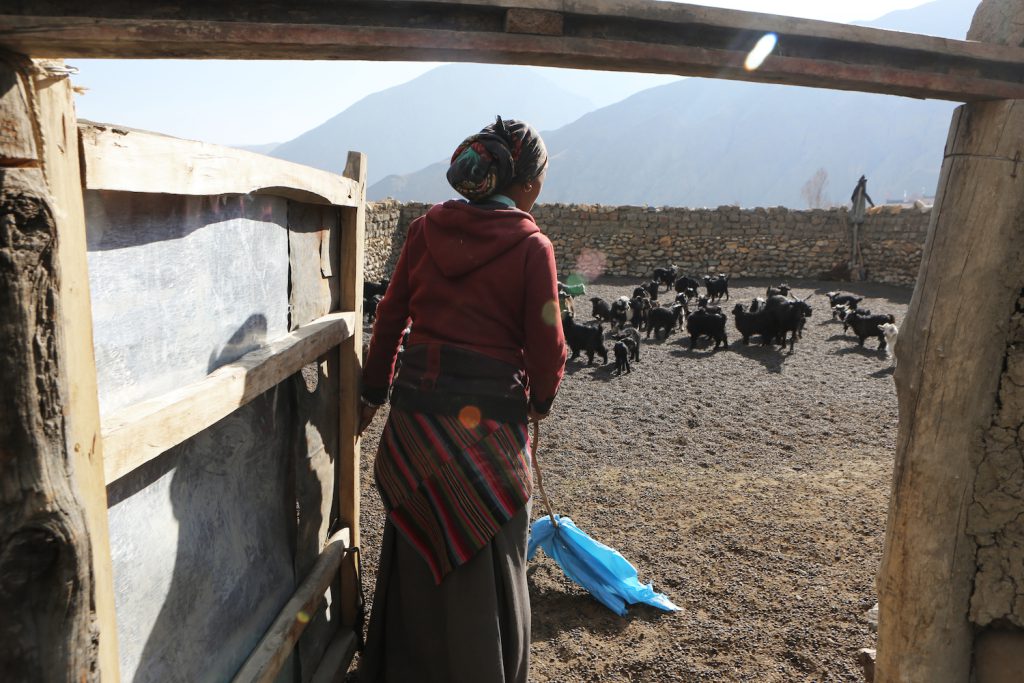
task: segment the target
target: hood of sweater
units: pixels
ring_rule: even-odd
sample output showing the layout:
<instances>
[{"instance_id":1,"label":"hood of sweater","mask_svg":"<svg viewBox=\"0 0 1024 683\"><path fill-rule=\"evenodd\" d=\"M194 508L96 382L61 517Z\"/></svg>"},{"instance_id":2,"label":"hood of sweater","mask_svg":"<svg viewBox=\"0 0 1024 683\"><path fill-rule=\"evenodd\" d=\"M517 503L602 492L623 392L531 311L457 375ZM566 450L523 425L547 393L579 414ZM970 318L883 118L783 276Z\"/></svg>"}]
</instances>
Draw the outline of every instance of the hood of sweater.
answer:
<instances>
[{"instance_id":1,"label":"hood of sweater","mask_svg":"<svg viewBox=\"0 0 1024 683\"><path fill-rule=\"evenodd\" d=\"M462 201L452 200L432 207L424 217L424 234L426 245L431 257L445 277L459 277L480 268L511 249L530 235L540 231L530 215L517 209L490 209L477 207Z\"/></svg>"}]
</instances>

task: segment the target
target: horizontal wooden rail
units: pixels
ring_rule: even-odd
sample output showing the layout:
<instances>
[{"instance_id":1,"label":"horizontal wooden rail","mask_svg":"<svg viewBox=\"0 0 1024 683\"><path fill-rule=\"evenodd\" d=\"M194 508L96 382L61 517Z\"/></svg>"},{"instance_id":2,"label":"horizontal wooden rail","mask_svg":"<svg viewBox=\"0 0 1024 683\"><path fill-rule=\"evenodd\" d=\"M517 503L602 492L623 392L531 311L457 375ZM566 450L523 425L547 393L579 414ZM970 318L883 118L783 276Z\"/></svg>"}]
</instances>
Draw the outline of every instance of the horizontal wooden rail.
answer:
<instances>
[{"instance_id":1,"label":"horizontal wooden rail","mask_svg":"<svg viewBox=\"0 0 1024 683\"><path fill-rule=\"evenodd\" d=\"M234 678L234 683L272 683L322 600L328 587L337 577L342 559L349 546L350 533L348 528L343 528L331 536L309 574L303 581Z\"/></svg>"},{"instance_id":2,"label":"horizontal wooden rail","mask_svg":"<svg viewBox=\"0 0 1024 683\"><path fill-rule=\"evenodd\" d=\"M202 380L121 410L102 419L105 479L108 485L163 452L205 429L301 369L303 365L313 361L351 336L355 325L355 313L340 312L326 315L261 348L251 352L234 362L219 368Z\"/></svg>"},{"instance_id":3,"label":"horizontal wooden rail","mask_svg":"<svg viewBox=\"0 0 1024 683\"><path fill-rule=\"evenodd\" d=\"M85 189L203 196L258 193L271 194L309 203L355 207L360 197L357 184L347 177L243 150L109 125L80 121L79 128L84 164Z\"/></svg>"},{"instance_id":4,"label":"horizontal wooden rail","mask_svg":"<svg viewBox=\"0 0 1024 683\"><path fill-rule=\"evenodd\" d=\"M142 57L262 59L343 59L471 61L662 73L798 85L960 101L1024 98L1024 49L773 15L651 0L359 0L329 3L314 0L294 0L288 3L204 3L191 6L184 17L177 2L124 3L117 0L56 0L43 3L19 3L0 11L0 46L39 57ZM759 68L748 70L744 60L757 41L767 33L777 34L778 46Z\"/></svg>"}]
</instances>

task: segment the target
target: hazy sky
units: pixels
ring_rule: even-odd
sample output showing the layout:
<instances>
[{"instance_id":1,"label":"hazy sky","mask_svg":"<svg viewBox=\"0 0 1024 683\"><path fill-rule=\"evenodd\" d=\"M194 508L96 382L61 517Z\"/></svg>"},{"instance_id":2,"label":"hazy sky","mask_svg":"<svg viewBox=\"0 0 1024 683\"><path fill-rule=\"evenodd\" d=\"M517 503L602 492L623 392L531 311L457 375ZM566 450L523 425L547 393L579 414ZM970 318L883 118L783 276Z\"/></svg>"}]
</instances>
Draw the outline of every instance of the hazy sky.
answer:
<instances>
[{"instance_id":1,"label":"hazy sky","mask_svg":"<svg viewBox=\"0 0 1024 683\"><path fill-rule=\"evenodd\" d=\"M438 64L422 62L294 61L149 60L101 60L69 59L67 63L80 69L74 83L89 90L76 99L79 118L112 123L221 144L256 144L287 141L326 121L366 95L409 81ZM698 4L840 22L870 21L892 11L926 4L927 0L710 0ZM639 90L673 80L675 76L618 74L604 85L603 100L593 104L605 106ZM586 83L588 72L554 69L542 69L550 78L567 89ZM287 93L287 97L273 98L273 92Z\"/></svg>"}]
</instances>

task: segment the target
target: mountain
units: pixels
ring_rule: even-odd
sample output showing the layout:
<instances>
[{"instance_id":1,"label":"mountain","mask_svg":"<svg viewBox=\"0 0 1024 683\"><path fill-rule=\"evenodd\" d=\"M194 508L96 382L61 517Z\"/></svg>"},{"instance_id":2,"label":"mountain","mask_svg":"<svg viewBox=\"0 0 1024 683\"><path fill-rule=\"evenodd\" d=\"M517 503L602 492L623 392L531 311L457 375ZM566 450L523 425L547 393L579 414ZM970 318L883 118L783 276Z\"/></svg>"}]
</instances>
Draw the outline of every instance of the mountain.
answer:
<instances>
[{"instance_id":1,"label":"mountain","mask_svg":"<svg viewBox=\"0 0 1024 683\"><path fill-rule=\"evenodd\" d=\"M273 150L277 148L281 143L274 142L270 143L247 145L230 145L242 150L267 155L272 155Z\"/></svg>"},{"instance_id":2,"label":"mountain","mask_svg":"<svg viewBox=\"0 0 1024 683\"><path fill-rule=\"evenodd\" d=\"M436 68L404 84L367 96L320 126L276 147L269 155L339 173L344 170L347 150L360 150L368 156L368 182L372 183L388 174L414 171L429 163L445 159L465 137L493 121L496 114L504 114L528 121L540 129L557 127L566 124L594 107L590 101L555 85L535 71L527 67L480 64L450 64Z\"/></svg>"},{"instance_id":3,"label":"mountain","mask_svg":"<svg viewBox=\"0 0 1024 683\"><path fill-rule=\"evenodd\" d=\"M875 200L934 193L954 103L820 89L693 78L650 89L586 115L569 125L542 133L551 155L550 171L541 196L543 202L712 206L737 203L743 206L807 206L800 189L822 167L830 180L823 194L833 202L845 204L859 175L867 175L869 192ZM979 0L940 0L914 9L895 12L867 25L963 38ZM368 189L369 198L389 196L404 200L437 201L454 195L444 181L444 164L435 164L412 174L386 178Z\"/></svg>"}]
</instances>

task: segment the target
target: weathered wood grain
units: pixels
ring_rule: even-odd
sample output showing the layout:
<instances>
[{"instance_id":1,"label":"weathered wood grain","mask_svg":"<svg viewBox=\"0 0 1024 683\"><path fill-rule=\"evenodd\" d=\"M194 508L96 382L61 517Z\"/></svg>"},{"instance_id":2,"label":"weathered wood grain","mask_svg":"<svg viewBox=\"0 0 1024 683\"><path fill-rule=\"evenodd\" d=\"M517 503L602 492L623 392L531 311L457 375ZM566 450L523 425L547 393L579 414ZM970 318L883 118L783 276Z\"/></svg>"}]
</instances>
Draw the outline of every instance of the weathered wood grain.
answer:
<instances>
[{"instance_id":1,"label":"weathered wood grain","mask_svg":"<svg viewBox=\"0 0 1024 683\"><path fill-rule=\"evenodd\" d=\"M65 307L60 323L63 327L65 344L62 354L67 366L68 388L65 410L67 416L66 449L74 464L73 471L86 518L90 539L95 592L94 596L99 642L100 673L102 681L116 683L119 679L116 614L102 446L87 255L86 227L78 149L78 130L70 78L61 69L63 63L36 62L35 95L39 104L44 169L50 191L59 210L58 217L58 253L60 272L60 297Z\"/></svg>"},{"instance_id":2,"label":"weathered wood grain","mask_svg":"<svg viewBox=\"0 0 1024 683\"><path fill-rule=\"evenodd\" d=\"M230 194L266 193L315 204L354 206L355 186L339 175L282 160L228 147L120 127L82 122L79 126L84 160L85 189L206 196Z\"/></svg>"},{"instance_id":3,"label":"weathered wood grain","mask_svg":"<svg viewBox=\"0 0 1024 683\"><path fill-rule=\"evenodd\" d=\"M905 681L970 681L974 632L968 613L976 566L976 545L966 528L978 466L984 455L983 437L993 418L1006 349L1009 321L1024 281L1024 178L1014 159L1024 145L1024 103L1009 101L965 105L955 112L917 285L900 333L896 375L900 414L895 470L883 558L878 580L880 614L876 680L882 683ZM1024 26L1024 6L1011 0L984 0L976 16L993 13L1019 28ZM968 37L980 40L1004 37L973 28ZM975 27L993 26L992 22L975 22Z\"/></svg>"},{"instance_id":4,"label":"weathered wood grain","mask_svg":"<svg viewBox=\"0 0 1024 683\"><path fill-rule=\"evenodd\" d=\"M332 349L301 369L289 384L294 395L295 413L295 430L292 439L292 462L296 515L294 564L296 576L305 576L316 561L336 514L335 485L335 468L338 461L338 420L339 407L338 352ZM341 228L339 208L288 202L290 328L301 327L339 307L340 288L338 270L330 257L337 259ZM310 614L310 622L296 647L301 683L308 683L334 637L338 634L340 619L337 610L328 610L340 594L340 579L331 585L329 605L327 599Z\"/></svg>"},{"instance_id":5,"label":"weathered wood grain","mask_svg":"<svg viewBox=\"0 0 1024 683\"><path fill-rule=\"evenodd\" d=\"M106 482L110 483L175 445L196 434L298 371L303 366L350 338L357 326L358 316L350 312L340 312L327 315L266 346L214 371L205 379L155 398L119 411L103 420L103 442Z\"/></svg>"},{"instance_id":6,"label":"weathered wood grain","mask_svg":"<svg viewBox=\"0 0 1024 683\"><path fill-rule=\"evenodd\" d=\"M233 680L236 683L271 683L292 651L296 642L310 620L310 616L321 601L330 583L337 576L337 572L347 548L351 546L349 529L341 529L329 538L315 565L300 585L293 596L284 606L278 616Z\"/></svg>"},{"instance_id":7,"label":"weathered wood grain","mask_svg":"<svg viewBox=\"0 0 1024 683\"><path fill-rule=\"evenodd\" d=\"M352 545L359 546L360 482L360 442L356 433L360 403L362 364L362 291L365 233L365 196L367 165L366 154L349 151L344 175L354 181L360 189L357 208L342 210L341 271L341 306L347 310L353 310L355 316L353 334L340 346L339 457L336 476L337 480L340 522L352 530ZM342 566L342 624L355 625L359 587L356 572L358 557L354 556Z\"/></svg>"},{"instance_id":8,"label":"weathered wood grain","mask_svg":"<svg viewBox=\"0 0 1024 683\"><path fill-rule=\"evenodd\" d=\"M476 61L679 74L965 101L1024 97L1024 76L1019 68L1024 53L1019 46L991 45L825 22L650 0L462 0L437 3L424 0L358 0L342 3L303 2L254 6L211 3L191 8L188 20L180 20L177 4L100 2L90 5L87 17L75 2L33 3L0 15L0 45L42 56ZM776 52L756 71L745 70L743 59L758 39L770 31L780 37Z\"/></svg>"},{"instance_id":9,"label":"weathered wood grain","mask_svg":"<svg viewBox=\"0 0 1024 683\"><path fill-rule=\"evenodd\" d=\"M75 492L74 459L68 451L68 370L64 353L65 347L57 215L39 160L20 159L12 169L6 159L0 159L0 349L0 511L0 670L7 681L97 681L99 676L89 532L82 504ZM7 97L12 89L32 89L29 61L0 60L0 121L15 122L12 131L37 130L22 96Z\"/></svg>"}]
</instances>

